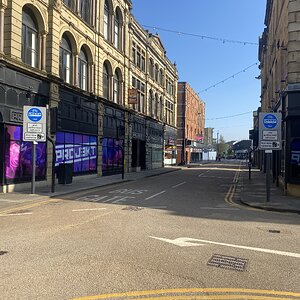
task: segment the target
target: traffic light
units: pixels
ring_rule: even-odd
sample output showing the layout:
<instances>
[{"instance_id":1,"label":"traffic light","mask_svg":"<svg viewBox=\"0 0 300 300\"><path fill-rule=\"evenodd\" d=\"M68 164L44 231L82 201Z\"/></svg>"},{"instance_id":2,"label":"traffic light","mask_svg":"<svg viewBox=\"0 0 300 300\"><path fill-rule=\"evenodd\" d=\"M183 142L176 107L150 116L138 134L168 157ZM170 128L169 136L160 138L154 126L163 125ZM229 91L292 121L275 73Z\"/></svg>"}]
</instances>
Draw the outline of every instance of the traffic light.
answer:
<instances>
[{"instance_id":1,"label":"traffic light","mask_svg":"<svg viewBox=\"0 0 300 300\"><path fill-rule=\"evenodd\" d=\"M249 139L252 140L253 140L253 146L255 149L258 145L258 129L251 129L253 130L249 130Z\"/></svg>"}]
</instances>

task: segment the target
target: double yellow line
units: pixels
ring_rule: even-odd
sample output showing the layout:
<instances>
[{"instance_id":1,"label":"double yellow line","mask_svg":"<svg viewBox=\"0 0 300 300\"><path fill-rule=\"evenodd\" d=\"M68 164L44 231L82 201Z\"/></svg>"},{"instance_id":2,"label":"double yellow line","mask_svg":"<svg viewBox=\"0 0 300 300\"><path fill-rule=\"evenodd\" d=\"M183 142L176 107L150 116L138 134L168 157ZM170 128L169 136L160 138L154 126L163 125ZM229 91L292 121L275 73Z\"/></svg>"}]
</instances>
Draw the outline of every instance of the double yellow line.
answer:
<instances>
[{"instance_id":1,"label":"double yellow line","mask_svg":"<svg viewBox=\"0 0 300 300\"><path fill-rule=\"evenodd\" d=\"M226 195L225 194L225 199L224 199L226 203L232 206L236 207L240 207L242 206L238 204L233 201L233 198L236 192L238 183L239 182L241 166L241 162L239 165L239 169L237 170L233 179L233 182L228 191Z\"/></svg>"},{"instance_id":2,"label":"double yellow line","mask_svg":"<svg viewBox=\"0 0 300 300\"><path fill-rule=\"evenodd\" d=\"M300 293L288 292L283 291L265 290L246 289L228 288L188 288L184 289L173 289L159 290L137 291L122 293L105 294L75 298L72 300L88 300L111 299L131 299L140 300L144 299L161 300L176 300L174 299L189 300L196 299L211 300L215 299L220 300L232 300L236 299L247 300L295 300L300 299Z\"/></svg>"}]
</instances>

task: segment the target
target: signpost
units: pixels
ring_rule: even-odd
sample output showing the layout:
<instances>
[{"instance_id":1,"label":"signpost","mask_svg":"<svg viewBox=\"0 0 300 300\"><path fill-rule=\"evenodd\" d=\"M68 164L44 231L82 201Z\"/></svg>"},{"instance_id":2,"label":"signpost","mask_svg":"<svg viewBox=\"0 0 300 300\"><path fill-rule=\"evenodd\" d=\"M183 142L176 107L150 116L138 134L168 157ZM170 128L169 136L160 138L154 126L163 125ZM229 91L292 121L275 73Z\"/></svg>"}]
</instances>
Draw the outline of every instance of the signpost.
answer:
<instances>
[{"instance_id":1,"label":"signpost","mask_svg":"<svg viewBox=\"0 0 300 300\"><path fill-rule=\"evenodd\" d=\"M23 141L32 142L32 176L31 193L35 195L35 180L36 158L36 145L40 142L46 142L47 132L47 127L46 123L47 119L46 114L46 107L24 106L23 109Z\"/></svg>"},{"instance_id":2,"label":"signpost","mask_svg":"<svg viewBox=\"0 0 300 300\"><path fill-rule=\"evenodd\" d=\"M265 151L266 157L266 186L267 202L271 201L270 200L270 177L271 155L273 150L281 150L282 145L281 140L281 120L282 118L281 113L259 113L259 137L258 148Z\"/></svg>"}]
</instances>

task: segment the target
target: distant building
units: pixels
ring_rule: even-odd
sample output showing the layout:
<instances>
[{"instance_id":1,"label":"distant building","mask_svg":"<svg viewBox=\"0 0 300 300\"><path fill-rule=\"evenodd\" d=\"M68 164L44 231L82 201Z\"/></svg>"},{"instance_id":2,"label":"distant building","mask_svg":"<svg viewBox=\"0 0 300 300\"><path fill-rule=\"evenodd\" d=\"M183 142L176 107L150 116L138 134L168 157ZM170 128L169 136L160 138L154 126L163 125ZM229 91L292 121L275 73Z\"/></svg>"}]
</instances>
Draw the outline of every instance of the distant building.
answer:
<instances>
[{"instance_id":1,"label":"distant building","mask_svg":"<svg viewBox=\"0 0 300 300\"><path fill-rule=\"evenodd\" d=\"M205 104L187 82L178 82L178 94L177 101L178 99L177 118L177 164L186 164L192 162L196 162L202 160L203 145L204 139L205 110Z\"/></svg>"},{"instance_id":2,"label":"distant building","mask_svg":"<svg viewBox=\"0 0 300 300\"><path fill-rule=\"evenodd\" d=\"M204 133L205 131L204 138L204 147L207 149L212 149L213 147L214 142L213 135L214 128L205 128Z\"/></svg>"},{"instance_id":3,"label":"distant building","mask_svg":"<svg viewBox=\"0 0 300 300\"><path fill-rule=\"evenodd\" d=\"M261 112L269 112L273 111L282 113L282 141L282 151L273 151L273 173L274 179L278 179L289 193L296 195L300 195L300 108L299 104L300 100L300 25L300 1L290 0L286 0L278 1L268 0L267 3L265 19L265 29L259 41L259 56L261 75Z\"/></svg>"}]
</instances>

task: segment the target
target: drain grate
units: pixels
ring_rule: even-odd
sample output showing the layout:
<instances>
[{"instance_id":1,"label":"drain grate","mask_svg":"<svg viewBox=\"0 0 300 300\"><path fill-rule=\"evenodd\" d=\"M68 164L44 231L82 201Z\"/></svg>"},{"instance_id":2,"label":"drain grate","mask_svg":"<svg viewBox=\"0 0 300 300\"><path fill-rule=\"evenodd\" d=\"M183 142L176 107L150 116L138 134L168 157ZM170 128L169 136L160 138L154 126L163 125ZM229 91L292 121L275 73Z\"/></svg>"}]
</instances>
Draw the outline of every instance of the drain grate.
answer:
<instances>
[{"instance_id":1,"label":"drain grate","mask_svg":"<svg viewBox=\"0 0 300 300\"><path fill-rule=\"evenodd\" d=\"M137 211L144 209L141 207L133 206L129 206L122 209L122 210Z\"/></svg>"},{"instance_id":2,"label":"drain grate","mask_svg":"<svg viewBox=\"0 0 300 300\"><path fill-rule=\"evenodd\" d=\"M282 231L278 230L269 230L270 233L280 233Z\"/></svg>"},{"instance_id":3,"label":"drain grate","mask_svg":"<svg viewBox=\"0 0 300 300\"><path fill-rule=\"evenodd\" d=\"M214 254L207 264L207 265L212 266L228 269L239 271L245 271L246 265L248 261L247 259L239 258L230 256L226 256L217 254Z\"/></svg>"},{"instance_id":4,"label":"drain grate","mask_svg":"<svg viewBox=\"0 0 300 300\"><path fill-rule=\"evenodd\" d=\"M8 253L8 251L0 251L0 256Z\"/></svg>"}]
</instances>

